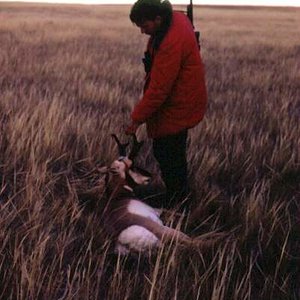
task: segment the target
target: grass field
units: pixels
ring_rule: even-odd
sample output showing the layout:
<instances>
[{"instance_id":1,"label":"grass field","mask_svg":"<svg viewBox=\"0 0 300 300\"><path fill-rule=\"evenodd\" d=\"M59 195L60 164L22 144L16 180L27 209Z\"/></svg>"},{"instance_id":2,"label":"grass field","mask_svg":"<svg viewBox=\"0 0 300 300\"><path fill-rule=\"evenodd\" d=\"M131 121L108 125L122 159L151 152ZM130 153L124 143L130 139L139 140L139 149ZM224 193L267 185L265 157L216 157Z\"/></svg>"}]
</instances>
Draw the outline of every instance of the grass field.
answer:
<instances>
[{"instance_id":1,"label":"grass field","mask_svg":"<svg viewBox=\"0 0 300 300\"><path fill-rule=\"evenodd\" d=\"M118 155L110 133L120 134L141 94L144 76L141 60L147 38L128 20L129 7L10 4L1 2L0 10L0 223L0 299L215 299L277 299L300 299L300 98L300 9L200 7L195 8L195 25L201 32L201 52L205 64L209 97L209 107L204 121L190 132L189 148L190 180L195 197L188 224L181 224L185 232L194 237L216 230L227 232L229 237L207 251L193 250L180 251L176 244L165 246L159 253L148 258L117 257L112 251L113 245L103 231L101 209L104 203L102 176L96 169L111 162ZM151 141L147 140L139 164L157 175L159 171L151 152ZM147 139L143 127L138 136ZM176 227L176 219L170 221Z\"/></svg>"}]
</instances>

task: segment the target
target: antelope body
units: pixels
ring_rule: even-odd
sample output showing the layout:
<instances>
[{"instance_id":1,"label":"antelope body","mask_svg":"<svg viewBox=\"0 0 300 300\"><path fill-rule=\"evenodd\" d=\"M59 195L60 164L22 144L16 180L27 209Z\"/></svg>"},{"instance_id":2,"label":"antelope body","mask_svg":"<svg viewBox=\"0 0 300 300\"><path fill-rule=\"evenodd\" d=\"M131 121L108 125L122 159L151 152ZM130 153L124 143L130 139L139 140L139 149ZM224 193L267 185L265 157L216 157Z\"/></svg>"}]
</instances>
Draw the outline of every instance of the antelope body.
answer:
<instances>
[{"instance_id":1,"label":"antelope body","mask_svg":"<svg viewBox=\"0 0 300 300\"><path fill-rule=\"evenodd\" d=\"M115 247L115 251L121 254L127 254L131 252L143 252L150 249L156 249L160 247L163 241L170 241L175 240L180 243L192 245L192 239L180 231L165 226L160 218L160 212L145 203L136 197L134 193L134 187L138 185L146 185L150 182L151 175L144 170L135 167L133 159L141 147L142 143L138 143L134 135L134 144L130 155L127 157L125 149L127 145L121 144L115 135L113 135L119 147L119 158L113 162L107 170L106 181L106 190L108 194L109 200L104 212L104 225L106 230L113 238L116 242Z\"/></svg>"}]
</instances>

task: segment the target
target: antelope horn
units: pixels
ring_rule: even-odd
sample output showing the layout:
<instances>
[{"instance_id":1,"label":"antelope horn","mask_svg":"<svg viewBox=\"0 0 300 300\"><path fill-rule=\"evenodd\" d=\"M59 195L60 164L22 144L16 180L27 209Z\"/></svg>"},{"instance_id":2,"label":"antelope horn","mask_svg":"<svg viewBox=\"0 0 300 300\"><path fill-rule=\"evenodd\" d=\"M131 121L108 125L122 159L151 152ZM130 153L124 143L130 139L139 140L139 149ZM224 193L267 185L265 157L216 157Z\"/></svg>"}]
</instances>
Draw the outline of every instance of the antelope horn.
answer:
<instances>
[{"instance_id":1,"label":"antelope horn","mask_svg":"<svg viewBox=\"0 0 300 300\"><path fill-rule=\"evenodd\" d=\"M118 146L119 156L121 156L125 157L126 155L126 149L129 144L130 143L123 144L121 143L115 134L110 135L113 137L116 142Z\"/></svg>"},{"instance_id":2,"label":"antelope horn","mask_svg":"<svg viewBox=\"0 0 300 300\"><path fill-rule=\"evenodd\" d=\"M133 144L132 149L128 157L129 159L134 160L134 159L137 155L140 150L140 149L144 143L144 141L138 142L137 138L135 134L130 135L132 136L133 140Z\"/></svg>"}]
</instances>

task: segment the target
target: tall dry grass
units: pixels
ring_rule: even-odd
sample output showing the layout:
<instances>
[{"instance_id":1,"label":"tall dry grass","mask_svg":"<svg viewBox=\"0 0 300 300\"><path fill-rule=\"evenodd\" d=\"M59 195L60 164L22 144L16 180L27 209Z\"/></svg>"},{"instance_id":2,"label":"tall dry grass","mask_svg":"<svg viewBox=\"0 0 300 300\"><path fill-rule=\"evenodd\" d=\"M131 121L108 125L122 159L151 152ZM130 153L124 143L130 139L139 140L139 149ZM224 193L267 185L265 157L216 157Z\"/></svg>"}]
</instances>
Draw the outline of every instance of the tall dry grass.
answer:
<instances>
[{"instance_id":1,"label":"tall dry grass","mask_svg":"<svg viewBox=\"0 0 300 300\"><path fill-rule=\"evenodd\" d=\"M105 199L97 167L111 162L117 155L109 133L119 133L140 95L143 82L143 71L140 61L146 40L128 20L129 7L41 5L0 3L0 116L1 120L0 153L1 205L0 216L0 299L300 299L299 223L300 169L299 163L300 135L300 9L232 8L195 8L196 24L202 34L202 55L205 62L209 95L209 108L204 121L191 131L189 144L190 180L195 196L189 223L183 225L188 234L197 237L207 232L217 230L228 232L228 239L219 242L213 249L178 251L176 244L167 245L156 254L149 257L118 257L113 254L111 243L102 230L101 211ZM147 141L140 164L157 174L158 169L151 153L150 141ZM139 136L145 137L143 129Z\"/></svg>"}]
</instances>

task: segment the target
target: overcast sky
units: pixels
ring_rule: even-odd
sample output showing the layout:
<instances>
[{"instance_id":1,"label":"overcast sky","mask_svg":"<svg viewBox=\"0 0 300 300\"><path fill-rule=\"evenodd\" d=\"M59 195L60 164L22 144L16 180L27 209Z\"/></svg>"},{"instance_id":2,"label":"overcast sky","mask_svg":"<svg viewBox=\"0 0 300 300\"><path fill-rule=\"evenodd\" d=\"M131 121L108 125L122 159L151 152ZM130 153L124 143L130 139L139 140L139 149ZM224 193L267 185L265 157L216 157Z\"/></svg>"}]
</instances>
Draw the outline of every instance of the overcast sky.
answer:
<instances>
[{"instance_id":1,"label":"overcast sky","mask_svg":"<svg viewBox=\"0 0 300 300\"><path fill-rule=\"evenodd\" d=\"M295 6L300 7L300 0L193 0L193 4L200 4L223 5L249 5L278 6ZM135 2L135 0L46 0L48 1L40 0L30 0L32 1L24 0L20 0L17 2L34 2L57 3L69 3L92 4L131 4ZM188 4L190 0L169 0L173 4ZM6 1L0 0L0 2L7 2ZM16 2L11 0L7 0L11 2Z\"/></svg>"}]
</instances>

